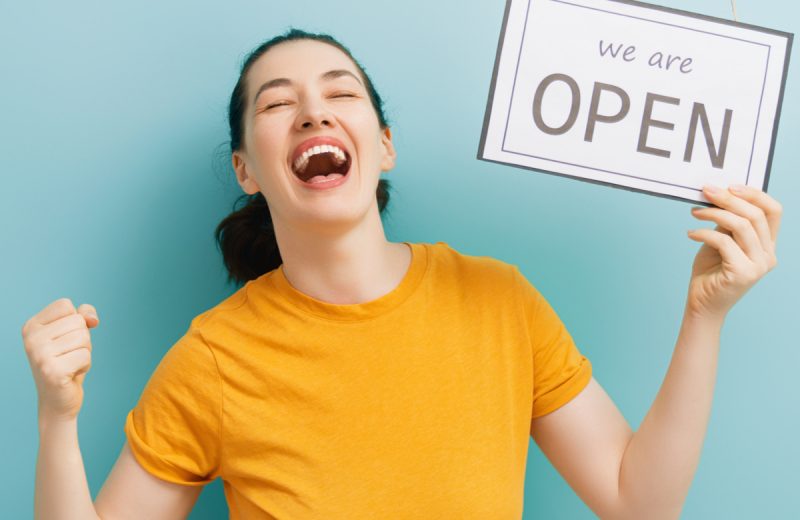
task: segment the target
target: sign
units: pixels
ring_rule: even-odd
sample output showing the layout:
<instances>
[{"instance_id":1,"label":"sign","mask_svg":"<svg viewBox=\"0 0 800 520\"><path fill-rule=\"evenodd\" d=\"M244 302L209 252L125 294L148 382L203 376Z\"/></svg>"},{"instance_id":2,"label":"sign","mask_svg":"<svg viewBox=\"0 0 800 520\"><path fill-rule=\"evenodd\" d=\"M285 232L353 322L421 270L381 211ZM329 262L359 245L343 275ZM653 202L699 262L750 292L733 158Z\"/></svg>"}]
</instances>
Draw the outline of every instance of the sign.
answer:
<instances>
[{"instance_id":1,"label":"sign","mask_svg":"<svg viewBox=\"0 0 800 520\"><path fill-rule=\"evenodd\" d=\"M629 0L507 0L478 155L480 159L681 200L708 204L701 192L703 185L747 184L766 191L774 148L793 34Z\"/></svg>"}]
</instances>

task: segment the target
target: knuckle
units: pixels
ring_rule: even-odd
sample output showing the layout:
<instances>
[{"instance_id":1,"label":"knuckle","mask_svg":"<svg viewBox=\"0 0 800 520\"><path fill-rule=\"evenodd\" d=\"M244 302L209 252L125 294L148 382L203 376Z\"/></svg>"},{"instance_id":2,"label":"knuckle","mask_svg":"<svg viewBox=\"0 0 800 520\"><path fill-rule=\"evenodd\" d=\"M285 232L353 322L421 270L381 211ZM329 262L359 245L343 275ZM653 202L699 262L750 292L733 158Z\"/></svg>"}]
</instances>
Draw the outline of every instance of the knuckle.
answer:
<instances>
[{"instance_id":1,"label":"knuckle","mask_svg":"<svg viewBox=\"0 0 800 520\"><path fill-rule=\"evenodd\" d=\"M62 326L66 327L66 331L70 332L84 328L87 328L84 319L80 314L74 314L63 318Z\"/></svg>"},{"instance_id":2,"label":"knuckle","mask_svg":"<svg viewBox=\"0 0 800 520\"><path fill-rule=\"evenodd\" d=\"M87 328L86 324L85 319L81 314L76 314L69 316L70 324L77 328Z\"/></svg>"},{"instance_id":3,"label":"knuckle","mask_svg":"<svg viewBox=\"0 0 800 520\"><path fill-rule=\"evenodd\" d=\"M22 336L23 338L27 336L29 332L31 327L31 323L32 319L27 319L22 326L21 331Z\"/></svg>"},{"instance_id":4,"label":"knuckle","mask_svg":"<svg viewBox=\"0 0 800 520\"><path fill-rule=\"evenodd\" d=\"M735 254L736 250L740 249L738 244L730 235L725 235L721 240L720 248L730 254Z\"/></svg>"},{"instance_id":5,"label":"knuckle","mask_svg":"<svg viewBox=\"0 0 800 520\"><path fill-rule=\"evenodd\" d=\"M750 221L746 218L741 216L735 216L732 220L732 225L735 231L742 232L747 230L750 225Z\"/></svg>"},{"instance_id":6,"label":"knuckle","mask_svg":"<svg viewBox=\"0 0 800 520\"><path fill-rule=\"evenodd\" d=\"M36 351L35 345L31 342L27 340L23 342L23 343L26 354L30 359L33 359L33 357Z\"/></svg>"},{"instance_id":7,"label":"knuckle","mask_svg":"<svg viewBox=\"0 0 800 520\"><path fill-rule=\"evenodd\" d=\"M771 253L768 258L768 265L770 270L774 269L777 266L778 262L776 255L773 253Z\"/></svg>"},{"instance_id":8,"label":"knuckle","mask_svg":"<svg viewBox=\"0 0 800 520\"><path fill-rule=\"evenodd\" d=\"M70 298L64 297L56 300L56 307L60 310L65 312L70 311L74 312L75 308Z\"/></svg>"},{"instance_id":9,"label":"knuckle","mask_svg":"<svg viewBox=\"0 0 800 520\"><path fill-rule=\"evenodd\" d=\"M766 219L766 214L760 207L754 206L748 210L748 218L751 222Z\"/></svg>"},{"instance_id":10,"label":"knuckle","mask_svg":"<svg viewBox=\"0 0 800 520\"><path fill-rule=\"evenodd\" d=\"M32 333L25 338L24 343L26 351L29 355L31 354L35 354L43 348L42 343L40 339L38 334Z\"/></svg>"}]
</instances>

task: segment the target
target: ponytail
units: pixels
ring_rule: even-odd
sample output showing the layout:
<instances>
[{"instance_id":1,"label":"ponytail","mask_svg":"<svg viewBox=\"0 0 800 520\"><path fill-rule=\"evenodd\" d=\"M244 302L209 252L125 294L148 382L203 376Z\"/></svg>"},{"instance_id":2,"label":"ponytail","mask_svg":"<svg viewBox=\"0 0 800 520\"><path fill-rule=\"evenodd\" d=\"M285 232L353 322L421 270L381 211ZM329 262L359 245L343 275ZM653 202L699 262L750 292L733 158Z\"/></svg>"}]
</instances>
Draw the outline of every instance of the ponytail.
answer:
<instances>
[{"instance_id":1,"label":"ponytail","mask_svg":"<svg viewBox=\"0 0 800 520\"><path fill-rule=\"evenodd\" d=\"M215 237L218 248L222 254L225 267L228 272L228 281L240 285L278 267L282 262L266 200L262 194L259 192L252 195L244 194L234 201L233 212L220 222L215 231Z\"/></svg>"},{"instance_id":2,"label":"ponytail","mask_svg":"<svg viewBox=\"0 0 800 520\"><path fill-rule=\"evenodd\" d=\"M223 257L223 262L228 273L228 282L240 286L280 266L282 261L266 200L262 194L259 192L252 195L244 194L234 201L233 212L221 221L214 232L217 246ZM382 215L389 201L391 185L388 179L379 179L376 195L379 211Z\"/></svg>"}]
</instances>

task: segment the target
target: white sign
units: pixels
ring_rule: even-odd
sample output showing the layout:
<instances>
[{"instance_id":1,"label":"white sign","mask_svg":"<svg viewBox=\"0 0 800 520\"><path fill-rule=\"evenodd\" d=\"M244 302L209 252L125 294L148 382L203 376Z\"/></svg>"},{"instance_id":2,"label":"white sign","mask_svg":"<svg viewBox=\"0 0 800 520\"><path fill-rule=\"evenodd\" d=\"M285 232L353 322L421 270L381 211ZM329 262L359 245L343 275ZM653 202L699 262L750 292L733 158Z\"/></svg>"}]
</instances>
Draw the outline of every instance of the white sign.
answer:
<instances>
[{"instance_id":1,"label":"white sign","mask_svg":"<svg viewBox=\"0 0 800 520\"><path fill-rule=\"evenodd\" d=\"M477 158L676 199L707 203L701 192L703 185L748 184L766 191L793 34L628 0L508 0Z\"/></svg>"}]
</instances>

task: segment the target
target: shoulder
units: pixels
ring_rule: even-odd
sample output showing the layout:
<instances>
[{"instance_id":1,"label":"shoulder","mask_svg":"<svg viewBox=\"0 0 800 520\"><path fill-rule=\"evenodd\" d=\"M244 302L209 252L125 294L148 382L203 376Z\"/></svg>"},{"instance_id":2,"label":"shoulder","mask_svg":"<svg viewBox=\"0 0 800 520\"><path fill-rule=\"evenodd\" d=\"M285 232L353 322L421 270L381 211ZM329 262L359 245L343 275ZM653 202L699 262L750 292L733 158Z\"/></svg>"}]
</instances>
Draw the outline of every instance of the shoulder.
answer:
<instances>
[{"instance_id":1,"label":"shoulder","mask_svg":"<svg viewBox=\"0 0 800 520\"><path fill-rule=\"evenodd\" d=\"M244 285L215 305L209 308L197 315L190 321L189 332L196 332L201 335L225 324L227 322L236 321L238 315L248 312L249 294L251 288L252 280Z\"/></svg>"},{"instance_id":2,"label":"shoulder","mask_svg":"<svg viewBox=\"0 0 800 520\"><path fill-rule=\"evenodd\" d=\"M441 277L447 276L456 278L462 283L492 286L496 288L508 284L513 285L517 283L516 278L519 274L519 270L516 265L491 256L467 253L456 249L445 242L441 241L431 244L426 244L430 251L431 263L434 273Z\"/></svg>"}]
</instances>

